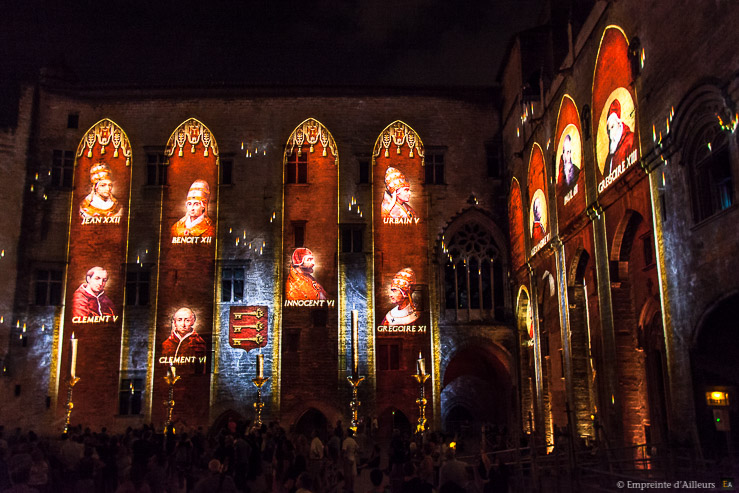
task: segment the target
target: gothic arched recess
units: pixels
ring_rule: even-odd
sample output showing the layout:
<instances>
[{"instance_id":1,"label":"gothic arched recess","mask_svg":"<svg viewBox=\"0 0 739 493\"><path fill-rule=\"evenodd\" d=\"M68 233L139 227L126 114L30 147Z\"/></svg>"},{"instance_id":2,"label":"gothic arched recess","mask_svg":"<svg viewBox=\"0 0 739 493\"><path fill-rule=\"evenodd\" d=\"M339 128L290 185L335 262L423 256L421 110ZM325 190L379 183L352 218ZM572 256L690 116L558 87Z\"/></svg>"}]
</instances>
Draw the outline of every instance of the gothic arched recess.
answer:
<instances>
[{"instance_id":1,"label":"gothic arched recess","mask_svg":"<svg viewBox=\"0 0 739 493\"><path fill-rule=\"evenodd\" d=\"M512 357L510 353L497 344L475 336L462 344L453 352L443 372L441 399L443 423L447 431L457 431L461 428L467 428L467 424L460 422L460 416L470 420L469 429L477 432L483 424L510 428L514 416L513 411L515 400L513 393L513 380L510 370L512 363Z\"/></svg>"},{"instance_id":2,"label":"gothic arched recess","mask_svg":"<svg viewBox=\"0 0 739 493\"><path fill-rule=\"evenodd\" d=\"M494 321L503 321L510 311L507 296L507 275L509 264L505 236L489 216L479 209L472 208L464 212L453 220L442 236L440 252L440 263L443 267L441 274L443 318L445 322Z\"/></svg>"},{"instance_id":3,"label":"gothic arched recess","mask_svg":"<svg viewBox=\"0 0 739 493\"><path fill-rule=\"evenodd\" d=\"M698 433L704 457L708 459L719 459L727 456L727 441L726 432L717 430L714 420L713 408L707 406L707 394L716 391L728 392L729 398L733 399L739 386L739 360L736 356L736 349L739 345L739 331L737 325L735 309L739 302L739 293L733 292L708 308L702 317L696 330L690 354ZM729 422L739 423L739 414L733 404L729 408ZM730 438L732 443L739 443L739 427L733 425Z\"/></svg>"}]
</instances>

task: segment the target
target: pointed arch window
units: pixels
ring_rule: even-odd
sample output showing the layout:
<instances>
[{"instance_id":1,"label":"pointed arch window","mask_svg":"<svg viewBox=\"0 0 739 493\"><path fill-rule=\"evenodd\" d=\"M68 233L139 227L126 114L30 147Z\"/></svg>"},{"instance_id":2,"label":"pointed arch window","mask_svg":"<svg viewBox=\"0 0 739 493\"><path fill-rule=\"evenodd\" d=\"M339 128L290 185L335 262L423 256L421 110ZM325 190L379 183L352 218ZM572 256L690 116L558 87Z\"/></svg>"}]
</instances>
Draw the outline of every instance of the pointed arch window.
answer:
<instances>
[{"instance_id":1,"label":"pointed arch window","mask_svg":"<svg viewBox=\"0 0 739 493\"><path fill-rule=\"evenodd\" d=\"M494 241L491 232L477 222L469 222L455 232L444 247L446 258L444 269L444 285L445 307L447 311L467 312L468 316L475 314L475 318L491 318L502 319L504 312L504 293L503 270L501 265L499 248Z\"/></svg>"}]
</instances>

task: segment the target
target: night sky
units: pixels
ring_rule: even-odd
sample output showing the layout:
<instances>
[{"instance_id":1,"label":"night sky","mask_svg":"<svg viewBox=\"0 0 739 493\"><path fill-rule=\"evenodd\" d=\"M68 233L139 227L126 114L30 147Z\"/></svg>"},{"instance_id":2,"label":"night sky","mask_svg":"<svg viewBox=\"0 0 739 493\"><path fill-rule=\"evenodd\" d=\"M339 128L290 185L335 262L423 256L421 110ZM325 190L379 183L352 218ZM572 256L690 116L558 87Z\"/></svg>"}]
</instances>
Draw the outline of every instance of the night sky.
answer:
<instances>
[{"instance_id":1,"label":"night sky","mask_svg":"<svg viewBox=\"0 0 739 493\"><path fill-rule=\"evenodd\" d=\"M3 59L2 76L31 79L41 66L69 68L79 81L95 84L123 83L162 84L193 83L259 84L384 85L480 86L493 84L500 62L512 34L536 24L542 0L476 0L464 1L415 0L390 2L321 0L310 2L183 0L179 2L161 1L69 1L15 0L4 16L0 38Z\"/></svg>"}]
</instances>

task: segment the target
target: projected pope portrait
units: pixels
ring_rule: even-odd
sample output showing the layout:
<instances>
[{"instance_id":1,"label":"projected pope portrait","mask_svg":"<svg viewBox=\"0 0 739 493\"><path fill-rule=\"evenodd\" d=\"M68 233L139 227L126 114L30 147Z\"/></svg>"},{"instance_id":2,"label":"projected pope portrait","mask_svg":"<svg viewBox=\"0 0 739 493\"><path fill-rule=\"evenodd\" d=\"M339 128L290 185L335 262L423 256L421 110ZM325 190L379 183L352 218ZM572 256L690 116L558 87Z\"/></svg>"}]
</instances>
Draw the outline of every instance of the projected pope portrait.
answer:
<instances>
[{"instance_id":1,"label":"projected pope portrait","mask_svg":"<svg viewBox=\"0 0 739 493\"><path fill-rule=\"evenodd\" d=\"M531 207L530 216L530 227L532 243L536 244L545 236L547 229L547 213L545 203L544 192L539 188L534 194Z\"/></svg>"},{"instance_id":2,"label":"projected pope portrait","mask_svg":"<svg viewBox=\"0 0 739 493\"><path fill-rule=\"evenodd\" d=\"M172 226L171 233L173 237L209 237L215 235L215 225L208 215L207 210L211 193L208 183L204 180L198 179L190 186L185 202L186 214Z\"/></svg>"},{"instance_id":3,"label":"projected pope portrait","mask_svg":"<svg viewBox=\"0 0 739 493\"><path fill-rule=\"evenodd\" d=\"M298 248L294 250L291 259L291 263L285 287L285 298L289 300L324 300L328 298L327 293L321 285L316 280L313 276L314 268L316 264L314 254L307 248Z\"/></svg>"},{"instance_id":4,"label":"projected pope portrait","mask_svg":"<svg viewBox=\"0 0 739 493\"><path fill-rule=\"evenodd\" d=\"M393 167L388 167L386 171L384 180L385 184L385 188L381 208L381 212L382 218L407 219L411 219L416 217L416 213L409 203L411 195L410 183L401 171Z\"/></svg>"},{"instance_id":5,"label":"projected pope portrait","mask_svg":"<svg viewBox=\"0 0 739 493\"><path fill-rule=\"evenodd\" d=\"M557 191L559 196L565 196L577 183L580 172L580 154L579 150L580 142L579 134L575 125L568 125L563 132L558 154L559 156L557 182Z\"/></svg>"},{"instance_id":6,"label":"projected pope portrait","mask_svg":"<svg viewBox=\"0 0 739 493\"><path fill-rule=\"evenodd\" d=\"M105 287L108 281L108 273L106 269L96 265L88 270L85 278L85 282L80 285L73 294L72 303L72 313L73 317L115 316L114 304L105 293Z\"/></svg>"},{"instance_id":7,"label":"projected pope portrait","mask_svg":"<svg viewBox=\"0 0 739 493\"><path fill-rule=\"evenodd\" d=\"M96 217L120 217L123 212L123 208L113 194L113 180L110 168L105 162L98 162L90 168L91 192L84 198L80 205L80 213L81 217L86 219Z\"/></svg>"},{"instance_id":8,"label":"projected pope portrait","mask_svg":"<svg viewBox=\"0 0 739 493\"><path fill-rule=\"evenodd\" d=\"M601 115L599 125L597 145L598 149L599 167L603 175L607 176L621 165L627 163L627 159L636 150L635 136L632 129L635 124L635 117L634 104L630 94L625 88L618 88L611 93Z\"/></svg>"},{"instance_id":9,"label":"projected pope portrait","mask_svg":"<svg viewBox=\"0 0 739 493\"><path fill-rule=\"evenodd\" d=\"M395 306L385 316L380 325L411 325L420 317L412 301L412 294L416 283L415 272L410 268L404 268L395 274L390 284L389 295L390 300Z\"/></svg>"},{"instance_id":10,"label":"projected pope portrait","mask_svg":"<svg viewBox=\"0 0 739 493\"><path fill-rule=\"evenodd\" d=\"M169 336L162 344L162 356L169 357L201 357L206 355L207 346L204 339L195 331L196 315L189 307L180 307L173 315L171 321L171 332Z\"/></svg>"}]
</instances>

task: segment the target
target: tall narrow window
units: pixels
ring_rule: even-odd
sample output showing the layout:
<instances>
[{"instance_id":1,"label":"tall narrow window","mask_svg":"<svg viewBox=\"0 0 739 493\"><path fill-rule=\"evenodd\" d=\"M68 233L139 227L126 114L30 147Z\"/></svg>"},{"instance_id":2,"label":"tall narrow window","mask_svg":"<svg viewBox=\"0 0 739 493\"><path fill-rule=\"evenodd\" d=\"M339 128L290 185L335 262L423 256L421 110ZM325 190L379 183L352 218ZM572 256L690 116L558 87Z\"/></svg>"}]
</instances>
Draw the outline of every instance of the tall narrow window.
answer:
<instances>
[{"instance_id":1,"label":"tall narrow window","mask_svg":"<svg viewBox=\"0 0 739 493\"><path fill-rule=\"evenodd\" d=\"M456 270L452 263L446 263L444 270L445 281L444 285L445 299L445 308L452 310L456 308L456 302L457 298L456 289Z\"/></svg>"},{"instance_id":2,"label":"tall narrow window","mask_svg":"<svg viewBox=\"0 0 739 493\"><path fill-rule=\"evenodd\" d=\"M164 152L151 152L147 154L147 185L154 186L162 186L167 184L167 171L166 158Z\"/></svg>"},{"instance_id":3,"label":"tall narrow window","mask_svg":"<svg viewBox=\"0 0 739 493\"><path fill-rule=\"evenodd\" d=\"M305 245L305 241L306 221L292 221L293 239L294 247L302 247Z\"/></svg>"},{"instance_id":4,"label":"tall narrow window","mask_svg":"<svg viewBox=\"0 0 739 493\"><path fill-rule=\"evenodd\" d=\"M480 309L480 293L481 289L480 282L480 269L477 257L471 257L469 260L469 272L470 294L470 309Z\"/></svg>"},{"instance_id":5,"label":"tall narrow window","mask_svg":"<svg viewBox=\"0 0 739 493\"><path fill-rule=\"evenodd\" d=\"M465 309L469 308L468 303L469 300L467 279L468 277L467 264L465 260L460 260L455 265L457 281L457 309Z\"/></svg>"},{"instance_id":6,"label":"tall narrow window","mask_svg":"<svg viewBox=\"0 0 739 493\"><path fill-rule=\"evenodd\" d=\"M363 250L363 230L361 225L347 224L341 226L341 253L361 253Z\"/></svg>"},{"instance_id":7,"label":"tall narrow window","mask_svg":"<svg viewBox=\"0 0 739 493\"><path fill-rule=\"evenodd\" d=\"M39 305L48 305L55 306L61 304L62 280L63 275L61 270L47 269L41 269L36 271L35 282L35 295L34 304Z\"/></svg>"},{"instance_id":8,"label":"tall narrow window","mask_svg":"<svg viewBox=\"0 0 739 493\"><path fill-rule=\"evenodd\" d=\"M71 187L73 182L74 160L74 152L66 150L53 150L52 156L51 185L55 187L64 188Z\"/></svg>"},{"instance_id":9,"label":"tall narrow window","mask_svg":"<svg viewBox=\"0 0 739 493\"><path fill-rule=\"evenodd\" d=\"M482 291L481 295L482 301L482 308L488 310L493 308L493 297L492 292L493 288L491 263L493 262L486 258L482 261L480 270Z\"/></svg>"},{"instance_id":10,"label":"tall narrow window","mask_svg":"<svg viewBox=\"0 0 739 493\"><path fill-rule=\"evenodd\" d=\"M300 348L300 330L285 330L285 352L290 353L297 353Z\"/></svg>"},{"instance_id":11,"label":"tall narrow window","mask_svg":"<svg viewBox=\"0 0 739 493\"><path fill-rule=\"evenodd\" d=\"M383 342L377 344L377 369L383 371L400 370L400 344L396 342Z\"/></svg>"},{"instance_id":12,"label":"tall narrow window","mask_svg":"<svg viewBox=\"0 0 739 493\"><path fill-rule=\"evenodd\" d=\"M641 236L642 247L642 251L644 259L644 266L647 267L654 263L654 252L652 240L652 232L650 231Z\"/></svg>"},{"instance_id":13,"label":"tall narrow window","mask_svg":"<svg viewBox=\"0 0 739 493\"><path fill-rule=\"evenodd\" d=\"M493 178L499 178L502 176L503 168L503 162L502 141L499 137L489 142L485 146L486 150L486 158L487 176Z\"/></svg>"},{"instance_id":14,"label":"tall narrow window","mask_svg":"<svg viewBox=\"0 0 739 493\"><path fill-rule=\"evenodd\" d=\"M242 302L244 299L245 273L245 268L241 266L222 267L221 286L221 302Z\"/></svg>"},{"instance_id":15,"label":"tall narrow window","mask_svg":"<svg viewBox=\"0 0 739 493\"><path fill-rule=\"evenodd\" d=\"M128 270L126 274L126 305L133 306L146 306L149 304L150 284L150 272L148 268L137 265L133 265Z\"/></svg>"},{"instance_id":16,"label":"tall narrow window","mask_svg":"<svg viewBox=\"0 0 739 493\"><path fill-rule=\"evenodd\" d=\"M370 182L370 160L366 158L358 159L359 171L359 184L366 184Z\"/></svg>"},{"instance_id":17,"label":"tall narrow window","mask_svg":"<svg viewBox=\"0 0 739 493\"><path fill-rule=\"evenodd\" d=\"M285 183L290 184L304 184L308 182L307 175L308 177L307 168L307 154L304 152L300 153L296 150L287 156L285 164Z\"/></svg>"},{"instance_id":18,"label":"tall narrow window","mask_svg":"<svg viewBox=\"0 0 739 493\"><path fill-rule=\"evenodd\" d=\"M67 123L67 128L70 129L77 129L79 125L79 114L74 113L70 113L68 114Z\"/></svg>"},{"instance_id":19,"label":"tall narrow window","mask_svg":"<svg viewBox=\"0 0 739 493\"><path fill-rule=\"evenodd\" d=\"M444 151L427 151L425 158L425 184L445 184L444 167Z\"/></svg>"},{"instance_id":20,"label":"tall narrow window","mask_svg":"<svg viewBox=\"0 0 739 493\"><path fill-rule=\"evenodd\" d=\"M233 185L233 159L221 159L219 164L220 174L220 185Z\"/></svg>"}]
</instances>

